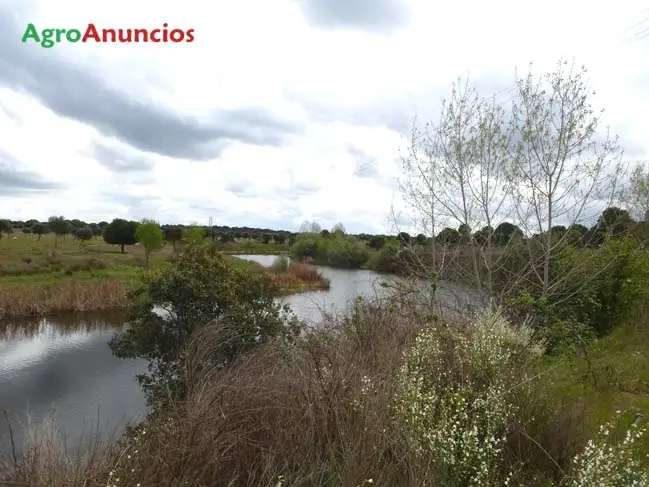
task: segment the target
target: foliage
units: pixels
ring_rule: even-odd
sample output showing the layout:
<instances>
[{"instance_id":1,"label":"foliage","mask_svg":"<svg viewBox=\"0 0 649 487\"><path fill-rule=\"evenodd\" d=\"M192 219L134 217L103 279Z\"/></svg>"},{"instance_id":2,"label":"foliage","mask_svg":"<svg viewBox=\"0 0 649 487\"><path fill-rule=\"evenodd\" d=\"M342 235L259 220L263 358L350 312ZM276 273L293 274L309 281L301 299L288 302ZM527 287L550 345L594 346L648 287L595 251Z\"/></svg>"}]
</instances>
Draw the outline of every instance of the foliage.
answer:
<instances>
[{"instance_id":1,"label":"foliage","mask_svg":"<svg viewBox=\"0 0 649 487\"><path fill-rule=\"evenodd\" d=\"M152 220L148 220L144 219L139 225L137 225L135 234L136 240L144 246L145 250L145 257L146 265L148 265L151 252L158 250L162 247L164 239L164 235L160 227L156 221Z\"/></svg>"},{"instance_id":2,"label":"foliage","mask_svg":"<svg viewBox=\"0 0 649 487\"><path fill-rule=\"evenodd\" d=\"M632 238L628 237L621 239L609 239L600 248L579 250L570 247L564 250L559 259L557 274L572 276L564 284L563 298L553 306L555 314L562 319L574 322L581 322L590 326L600 335L609 332L614 326L630 319L640 304L649 301L649 291L646 284L649 280L649 256L646 251L639 249L637 242Z\"/></svg>"},{"instance_id":3,"label":"foliage","mask_svg":"<svg viewBox=\"0 0 649 487\"><path fill-rule=\"evenodd\" d=\"M461 485L492 486L505 479L499 467L502 462L504 449L515 408L509 388L514 382L510 376L512 363L517 353L527 350L543 351L533 344L531 330L512 327L500 313L483 313L474 317L466 332L445 332L432 326L419 333L414 346L407 354L405 363L401 369L395 399L395 412L412 442L411 451L429 462L436 485Z\"/></svg>"},{"instance_id":4,"label":"foliage","mask_svg":"<svg viewBox=\"0 0 649 487\"><path fill-rule=\"evenodd\" d=\"M129 221L122 219L116 218L105 228L103 236L105 242L114 245L120 245L122 254L125 252L124 245L134 245L137 241L135 233L138 223L133 221Z\"/></svg>"},{"instance_id":5,"label":"foliage","mask_svg":"<svg viewBox=\"0 0 649 487\"><path fill-rule=\"evenodd\" d=\"M399 273L399 257L401 250L399 243L394 238L386 241L380 250L372 254L368 262L368 267L376 272L382 273L395 274Z\"/></svg>"},{"instance_id":6,"label":"foliage","mask_svg":"<svg viewBox=\"0 0 649 487\"><path fill-rule=\"evenodd\" d=\"M207 327L222 334L222 340L212 353L212 365L220 367L233 361L238 355L252 347L265 342L282 331L286 321L283 308L275 302L277 291L266 274L235 268L226 262L221 254L212 252L208 246L192 243L182 252L174 266L143 273L143 286L132 294L132 308L128 322L130 326L124 333L111 341L110 346L119 358L143 358L149 361L149 373L138 376L151 402L162 401L167 391L181 396L186 391L182 373L185 355L184 346L195 331Z\"/></svg>"},{"instance_id":7,"label":"foliage","mask_svg":"<svg viewBox=\"0 0 649 487\"><path fill-rule=\"evenodd\" d=\"M165 227L163 231L164 233L164 237L165 241L171 242L175 251L176 249L176 243L182 239L183 233L182 228L176 225L172 225L174 226L169 226Z\"/></svg>"},{"instance_id":8,"label":"foliage","mask_svg":"<svg viewBox=\"0 0 649 487\"><path fill-rule=\"evenodd\" d=\"M288 270L289 266L289 259L285 256L281 255L281 256L276 257L271 265L271 269L277 272L285 272Z\"/></svg>"},{"instance_id":9,"label":"foliage","mask_svg":"<svg viewBox=\"0 0 649 487\"><path fill-rule=\"evenodd\" d=\"M66 220L64 216L51 216L48 220L48 224L49 228L55 235L55 248L58 247L58 237L68 234L71 230L71 226L70 221Z\"/></svg>"},{"instance_id":10,"label":"foliage","mask_svg":"<svg viewBox=\"0 0 649 487\"><path fill-rule=\"evenodd\" d=\"M0 222L0 238L1 240L4 232L8 235L13 232L13 227L10 220L5 219L1 219Z\"/></svg>"},{"instance_id":11,"label":"foliage","mask_svg":"<svg viewBox=\"0 0 649 487\"><path fill-rule=\"evenodd\" d=\"M204 240L206 236L205 230L200 226L196 225L192 225L183 231L183 241L191 243L198 243Z\"/></svg>"},{"instance_id":12,"label":"foliage","mask_svg":"<svg viewBox=\"0 0 649 487\"><path fill-rule=\"evenodd\" d=\"M84 226L75 230L74 237L80 241L80 248L83 243L88 241L93 238L93 229L89 226Z\"/></svg>"},{"instance_id":13,"label":"foliage","mask_svg":"<svg viewBox=\"0 0 649 487\"><path fill-rule=\"evenodd\" d=\"M620 442L613 442L611 437L614 433L615 425L611 422L602 425L594 439L589 440L583 451L574 458L574 471L566 484L570 487L588 487L596 485L616 487L645 487L649 485L649 472L643 469L644 465L638 459L637 449L638 443L647 433L647 425L640 426L634 421L624 434L624 439Z\"/></svg>"},{"instance_id":14,"label":"foliage","mask_svg":"<svg viewBox=\"0 0 649 487\"><path fill-rule=\"evenodd\" d=\"M346 235L341 232L336 232L323 236L319 233L304 233L300 234L291 248L291 255L297 260L302 260L306 258L311 258L314 262L319 264L342 268L359 268L367 262L370 256L370 251L366 243L355 237Z\"/></svg>"}]
</instances>

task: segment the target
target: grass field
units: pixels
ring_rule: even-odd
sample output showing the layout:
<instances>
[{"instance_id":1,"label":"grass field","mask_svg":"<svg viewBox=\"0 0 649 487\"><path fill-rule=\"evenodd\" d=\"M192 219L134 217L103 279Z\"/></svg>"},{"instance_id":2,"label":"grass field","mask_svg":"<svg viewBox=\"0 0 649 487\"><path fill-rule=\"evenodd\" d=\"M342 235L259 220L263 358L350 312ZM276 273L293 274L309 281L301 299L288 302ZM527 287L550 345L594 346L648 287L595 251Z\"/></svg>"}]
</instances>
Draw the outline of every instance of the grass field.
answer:
<instances>
[{"instance_id":1,"label":"grass field","mask_svg":"<svg viewBox=\"0 0 649 487\"><path fill-rule=\"evenodd\" d=\"M102 238L95 238L81 245L70 237L56 241L53 234L44 235L39 239L35 236L19 233L0 239L0 317L41 314L52 312L102 310L126 305L126 291L138 281L138 274L145 264L144 249L139 245L127 246L123 254L119 246L107 244ZM284 293L289 293L328 288L328 282L297 268L288 273L270 273ZM245 242L222 245L221 250L226 253L283 253L283 244L249 244ZM151 266L169 261L174 252L173 245L167 244L159 251L152 254L150 260ZM227 260L238 267L251 267L251 263L226 255ZM259 246L267 247L264 252Z\"/></svg>"}]
</instances>

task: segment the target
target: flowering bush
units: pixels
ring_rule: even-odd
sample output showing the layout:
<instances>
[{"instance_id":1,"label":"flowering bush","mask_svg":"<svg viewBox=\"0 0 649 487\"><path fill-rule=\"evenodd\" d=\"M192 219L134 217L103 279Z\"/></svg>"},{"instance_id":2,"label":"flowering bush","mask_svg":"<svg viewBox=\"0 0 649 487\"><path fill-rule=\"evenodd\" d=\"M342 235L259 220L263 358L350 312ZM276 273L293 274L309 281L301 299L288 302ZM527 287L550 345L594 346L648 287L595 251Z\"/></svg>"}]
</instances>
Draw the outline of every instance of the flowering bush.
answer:
<instances>
[{"instance_id":1,"label":"flowering bush","mask_svg":"<svg viewBox=\"0 0 649 487\"><path fill-rule=\"evenodd\" d=\"M509 365L514 356L525 349L538 352L538 347L531 347L531 332L525 328L518 329L511 326L499 312L485 312L475 316L470 326L460 331L452 331L431 327L425 329L417 337L414 346L407 353L400 373L395 401L395 413L407 432L413 451L430 462L431 482L441 485L502 485L503 478L498 469L500 463L511 417L515 412L514 404L509 400L513 376Z\"/></svg>"},{"instance_id":2,"label":"flowering bush","mask_svg":"<svg viewBox=\"0 0 649 487\"><path fill-rule=\"evenodd\" d=\"M595 439L589 440L584 450L573 459L574 470L567 483L568 487L589 487L594 485L609 487L649 487L649 473L636 456L635 447L637 443L647 432L646 425L641 427L635 421L626 432L623 440L615 445L610 438L613 426L610 422L601 426Z\"/></svg>"}]
</instances>

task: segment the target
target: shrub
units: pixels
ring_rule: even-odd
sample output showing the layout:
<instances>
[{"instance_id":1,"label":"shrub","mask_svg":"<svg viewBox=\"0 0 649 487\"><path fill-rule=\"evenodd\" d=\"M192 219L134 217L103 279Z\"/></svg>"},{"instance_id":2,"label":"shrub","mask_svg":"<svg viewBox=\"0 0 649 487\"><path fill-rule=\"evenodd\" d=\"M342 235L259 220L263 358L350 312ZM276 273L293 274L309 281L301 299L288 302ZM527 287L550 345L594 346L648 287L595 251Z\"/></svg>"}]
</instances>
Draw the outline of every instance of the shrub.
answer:
<instances>
[{"instance_id":1,"label":"shrub","mask_svg":"<svg viewBox=\"0 0 649 487\"><path fill-rule=\"evenodd\" d=\"M542 348L530 347L532 334L527 328L514 328L504 318L502 313L485 313L477 314L467 330L453 331L430 327L424 330L417 336L415 344L406 356L406 361L399 374L399 382L395 398L395 412L411 442L411 451L429 463L432 485L495 485L506 478L506 473L501 471L503 452L515 408L510 389L514 386L512 362L516 354L524 350L534 350L537 354Z\"/></svg>"},{"instance_id":2,"label":"shrub","mask_svg":"<svg viewBox=\"0 0 649 487\"><path fill-rule=\"evenodd\" d=\"M184 395L185 384L182 372L185 344L196 330L207 327L223 335L221 345L213 351L214 366L221 367L229 363L245 350L264 342L281 332L287 322L283 313L286 309L275 302L278 291L267 274L234 267L208 246L197 243L190 243L172 267L142 273L143 285L131 295L132 307L128 321L130 328L110 342L113 353L122 358L143 358L149 360L149 373L138 376L150 402L156 403L166 397L167 392L179 397ZM163 312L157 312L153 307L159 307Z\"/></svg>"},{"instance_id":3,"label":"shrub","mask_svg":"<svg viewBox=\"0 0 649 487\"><path fill-rule=\"evenodd\" d=\"M570 276L565 285L565 289L560 303L551 307L556 317L567 321L584 323L590 326L600 335L607 333L616 325L630 319L640 303L649 301L649 291L646 285L649 280L649 253L638 248L637 242L631 238L609 239L599 248L581 250L570 248L563 252L558 263L558 272Z\"/></svg>"},{"instance_id":4,"label":"shrub","mask_svg":"<svg viewBox=\"0 0 649 487\"><path fill-rule=\"evenodd\" d=\"M393 239L386 242L380 250L371 255L368 263L368 267L376 272L395 274L399 272L399 258L400 244L395 240Z\"/></svg>"},{"instance_id":5,"label":"shrub","mask_svg":"<svg viewBox=\"0 0 649 487\"><path fill-rule=\"evenodd\" d=\"M289 266L289 258L283 255L279 255L281 256L276 257L271 265L271 269L277 272L285 272L288 270Z\"/></svg>"},{"instance_id":6,"label":"shrub","mask_svg":"<svg viewBox=\"0 0 649 487\"><path fill-rule=\"evenodd\" d=\"M647 466L637 458L636 444L647 432L647 426L639 426L635 421L627 430L621 442L613 442L611 438L614 427L613 423L609 422L601 426L595 439L589 440L582 453L576 455L573 461L574 469L567 483L568 487L588 487L596 485L618 487L644 487L649 486L649 472L643 467Z\"/></svg>"}]
</instances>

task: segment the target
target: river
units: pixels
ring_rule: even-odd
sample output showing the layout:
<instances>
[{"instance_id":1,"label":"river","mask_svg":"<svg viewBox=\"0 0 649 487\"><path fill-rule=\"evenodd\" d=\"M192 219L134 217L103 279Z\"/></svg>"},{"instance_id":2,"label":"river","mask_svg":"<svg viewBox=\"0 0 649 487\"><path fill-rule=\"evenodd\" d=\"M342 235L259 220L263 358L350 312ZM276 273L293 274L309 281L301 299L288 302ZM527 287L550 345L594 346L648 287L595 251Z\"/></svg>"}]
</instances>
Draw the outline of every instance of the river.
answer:
<instances>
[{"instance_id":1,"label":"river","mask_svg":"<svg viewBox=\"0 0 649 487\"><path fill-rule=\"evenodd\" d=\"M77 313L43 319L17 320L0 327L0 408L7 411L12 423L17 444L23 444L28 418L35 424L41 424L45 418L54 417L60 434L70 445L78 443L85 433L92 435L98 430L103 437L119 434L126 423L136 420L145 410L144 398L134 376L146 370L146 363L140 360L125 360L114 357L106 342L123 327L124 315L120 312L106 313ZM343 312L356 296L375 297L384 290L377 285L380 275L368 270L348 270L319 267L324 276L331 280L331 289L288 296L281 299L289 304L299 318L315 325L322 316L322 311ZM6 421L0 416L0 452L6 452L9 445L9 436ZM237 257L256 261L264 265L270 265L275 256L242 255Z\"/></svg>"}]
</instances>

